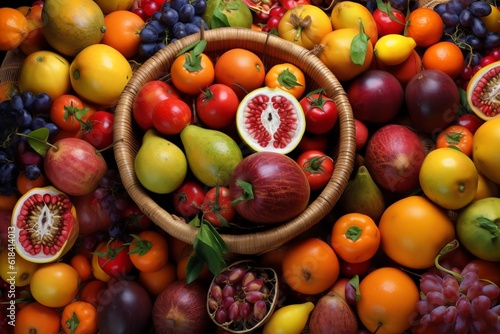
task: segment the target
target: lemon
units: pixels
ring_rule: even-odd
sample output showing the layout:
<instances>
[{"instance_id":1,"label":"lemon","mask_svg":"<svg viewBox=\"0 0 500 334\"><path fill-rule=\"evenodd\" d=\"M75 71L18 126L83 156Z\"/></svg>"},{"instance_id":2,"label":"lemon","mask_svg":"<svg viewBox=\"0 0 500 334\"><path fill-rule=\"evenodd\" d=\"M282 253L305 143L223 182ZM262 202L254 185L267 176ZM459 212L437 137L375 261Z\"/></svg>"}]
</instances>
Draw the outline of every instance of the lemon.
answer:
<instances>
[{"instance_id":1,"label":"lemon","mask_svg":"<svg viewBox=\"0 0 500 334\"><path fill-rule=\"evenodd\" d=\"M263 334L300 334L306 326L310 312L314 309L314 304L311 302L306 302L301 304L291 304L280 308L274 312L266 323L263 329Z\"/></svg>"},{"instance_id":2,"label":"lemon","mask_svg":"<svg viewBox=\"0 0 500 334\"><path fill-rule=\"evenodd\" d=\"M390 34L380 37L375 44L374 49L374 55L379 61L385 65L391 66L400 64L406 60L410 55L413 51L416 46L416 43L413 38L404 36L399 34Z\"/></svg>"},{"instance_id":3,"label":"lemon","mask_svg":"<svg viewBox=\"0 0 500 334\"><path fill-rule=\"evenodd\" d=\"M500 116L487 121L480 126L474 134L473 141L473 150L472 154L473 160L479 172L484 176L498 185L500 185L500 149L498 143L500 140Z\"/></svg>"},{"instance_id":4,"label":"lemon","mask_svg":"<svg viewBox=\"0 0 500 334\"><path fill-rule=\"evenodd\" d=\"M492 10L490 14L486 16L480 18L483 22L487 28L487 30L491 32L495 32L500 34L500 10L496 7L490 4Z\"/></svg>"},{"instance_id":5,"label":"lemon","mask_svg":"<svg viewBox=\"0 0 500 334\"><path fill-rule=\"evenodd\" d=\"M472 160L465 154L457 149L448 147L433 149L424 159L419 174L420 185L424 193L431 201L445 209L452 210L456 210L464 207L474 199L478 186L478 172Z\"/></svg>"}]
</instances>

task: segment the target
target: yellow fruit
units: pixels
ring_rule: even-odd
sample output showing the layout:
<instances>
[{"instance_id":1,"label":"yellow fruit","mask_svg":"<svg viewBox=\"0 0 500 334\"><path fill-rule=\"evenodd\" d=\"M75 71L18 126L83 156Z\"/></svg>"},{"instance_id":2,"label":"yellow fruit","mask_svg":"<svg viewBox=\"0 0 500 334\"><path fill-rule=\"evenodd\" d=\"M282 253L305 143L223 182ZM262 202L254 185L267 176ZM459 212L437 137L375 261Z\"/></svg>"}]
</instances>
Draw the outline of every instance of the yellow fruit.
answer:
<instances>
[{"instance_id":1,"label":"yellow fruit","mask_svg":"<svg viewBox=\"0 0 500 334\"><path fill-rule=\"evenodd\" d=\"M416 44L413 38L397 34L390 34L383 36L376 41L374 48L374 54L377 60L381 62L385 65L391 66L400 64L404 62L410 55L413 51L416 46Z\"/></svg>"},{"instance_id":2,"label":"yellow fruit","mask_svg":"<svg viewBox=\"0 0 500 334\"><path fill-rule=\"evenodd\" d=\"M71 85L76 93L81 97L86 100L97 105L107 107L116 104L123 90L132 76L132 69L130 64L126 58L119 52L115 49L105 44L94 44L81 51L73 60L70 66L70 75Z\"/></svg>"},{"instance_id":3,"label":"yellow fruit","mask_svg":"<svg viewBox=\"0 0 500 334\"><path fill-rule=\"evenodd\" d=\"M101 9L104 14L108 14L115 11L120 10L129 10L134 2L134 0L94 0L95 2Z\"/></svg>"},{"instance_id":4,"label":"yellow fruit","mask_svg":"<svg viewBox=\"0 0 500 334\"><path fill-rule=\"evenodd\" d=\"M483 67L473 75L468 84L466 90L467 101L469 106L478 117L484 120L489 120L500 116L500 106L498 102L497 92L500 86L500 61L497 61Z\"/></svg>"},{"instance_id":5,"label":"yellow fruit","mask_svg":"<svg viewBox=\"0 0 500 334\"><path fill-rule=\"evenodd\" d=\"M474 134L473 143L473 151L472 153L473 161L479 173L483 175L498 185L500 185L500 146L494 143L500 143L500 116L487 121L480 126Z\"/></svg>"},{"instance_id":6,"label":"yellow fruit","mask_svg":"<svg viewBox=\"0 0 500 334\"><path fill-rule=\"evenodd\" d=\"M91 0L46 0L44 4L42 12L43 32L48 43L56 50L62 54L68 56L74 56L86 47L90 45L99 43L104 35L105 29L103 12L95 2Z\"/></svg>"},{"instance_id":7,"label":"yellow fruit","mask_svg":"<svg viewBox=\"0 0 500 334\"><path fill-rule=\"evenodd\" d=\"M314 309L314 304L311 302L306 302L301 304L293 304L282 307L276 310L265 324L263 331L263 334L300 334L306 326L310 312Z\"/></svg>"},{"instance_id":8,"label":"yellow fruit","mask_svg":"<svg viewBox=\"0 0 500 334\"><path fill-rule=\"evenodd\" d=\"M473 200L478 186L478 174L475 165L467 155L456 149L447 147L444 147L433 150L425 157L421 167L419 175L420 185L425 195L433 202L445 209L452 210L463 208Z\"/></svg>"},{"instance_id":9,"label":"yellow fruit","mask_svg":"<svg viewBox=\"0 0 500 334\"><path fill-rule=\"evenodd\" d=\"M484 176L480 174L478 174L478 185L474 199L474 200L478 200L483 198L492 197L499 197L500 193L500 189L499 188L495 183Z\"/></svg>"},{"instance_id":10,"label":"yellow fruit","mask_svg":"<svg viewBox=\"0 0 500 334\"><path fill-rule=\"evenodd\" d=\"M492 11L490 14L484 17L480 17L489 32L495 32L499 34L500 34L500 10L496 7L491 4L490 4Z\"/></svg>"},{"instance_id":11,"label":"yellow fruit","mask_svg":"<svg viewBox=\"0 0 500 334\"><path fill-rule=\"evenodd\" d=\"M369 10L365 6L360 3L352 1L342 1L336 3L331 13L331 21L333 30L344 28L352 28L359 29L361 20L364 31L369 37L374 46L378 38L378 31L376 22Z\"/></svg>"}]
</instances>

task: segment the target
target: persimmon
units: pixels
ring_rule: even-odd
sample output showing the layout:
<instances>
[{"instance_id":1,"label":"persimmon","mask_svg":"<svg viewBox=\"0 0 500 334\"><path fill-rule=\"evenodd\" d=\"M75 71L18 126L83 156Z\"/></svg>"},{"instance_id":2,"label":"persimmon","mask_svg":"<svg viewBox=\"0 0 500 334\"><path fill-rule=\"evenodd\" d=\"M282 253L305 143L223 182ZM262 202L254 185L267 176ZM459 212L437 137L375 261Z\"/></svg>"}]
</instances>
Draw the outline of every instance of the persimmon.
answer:
<instances>
[{"instance_id":1,"label":"persimmon","mask_svg":"<svg viewBox=\"0 0 500 334\"><path fill-rule=\"evenodd\" d=\"M14 334L28 333L49 334L58 333L60 329L60 320L61 318L56 309L43 305L37 302L32 302L19 310L16 316L16 324L14 328Z\"/></svg>"},{"instance_id":2,"label":"persimmon","mask_svg":"<svg viewBox=\"0 0 500 334\"><path fill-rule=\"evenodd\" d=\"M22 12L16 9L7 7L2 7L4 8L0 8L0 31L3 31L0 35L0 50L6 51L14 49L18 47L29 34L29 26L27 18L23 14Z\"/></svg>"}]
</instances>

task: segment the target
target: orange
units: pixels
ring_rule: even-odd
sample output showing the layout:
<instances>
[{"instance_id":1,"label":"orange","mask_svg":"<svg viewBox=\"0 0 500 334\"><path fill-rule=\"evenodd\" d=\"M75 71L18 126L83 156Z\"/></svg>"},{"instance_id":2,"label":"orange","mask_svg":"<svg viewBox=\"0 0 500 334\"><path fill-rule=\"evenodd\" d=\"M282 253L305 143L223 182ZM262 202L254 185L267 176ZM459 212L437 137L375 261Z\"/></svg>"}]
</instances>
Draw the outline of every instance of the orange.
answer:
<instances>
[{"instance_id":1,"label":"orange","mask_svg":"<svg viewBox=\"0 0 500 334\"><path fill-rule=\"evenodd\" d=\"M444 25L439 14L432 9L423 7L419 7L411 12L408 18L408 25L406 29L405 35L414 39L418 47L428 47L438 42L442 37L444 29Z\"/></svg>"},{"instance_id":2,"label":"orange","mask_svg":"<svg viewBox=\"0 0 500 334\"><path fill-rule=\"evenodd\" d=\"M425 51L422 59L424 69L434 69L443 71L453 79L457 78L462 73L465 66L463 53L459 47L454 43L446 41L442 41L428 47Z\"/></svg>"},{"instance_id":3,"label":"orange","mask_svg":"<svg viewBox=\"0 0 500 334\"><path fill-rule=\"evenodd\" d=\"M313 237L301 240L289 247L283 258L282 266L282 270L285 283L293 290L299 293L307 295L315 295L323 292L330 288L338 278L340 273L340 267L338 258L333 249L329 244L318 238Z\"/></svg>"},{"instance_id":4,"label":"orange","mask_svg":"<svg viewBox=\"0 0 500 334\"><path fill-rule=\"evenodd\" d=\"M138 279L142 286L146 288L149 293L155 296L159 295L169 284L177 280L177 267L173 262L169 262L159 270L152 272L139 272L139 276Z\"/></svg>"},{"instance_id":5,"label":"orange","mask_svg":"<svg viewBox=\"0 0 500 334\"><path fill-rule=\"evenodd\" d=\"M34 333L43 334L58 333L60 329L60 316L56 309L45 306L37 302L32 302L19 310L16 316L16 324L14 328L14 334L27 333Z\"/></svg>"},{"instance_id":6,"label":"orange","mask_svg":"<svg viewBox=\"0 0 500 334\"><path fill-rule=\"evenodd\" d=\"M411 326L417 311L416 307L419 300L419 289L411 277L401 270L393 267L383 267L373 271L360 281L359 288L361 298L356 305L357 312L362 323L371 333L383 334L396 333L402 333Z\"/></svg>"},{"instance_id":7,"label":"orange","mask_svg":"<svg viewBox=\"0 0 500 334\"><path fill-rule=\"evenodd\" d=\"M138 53L141 40L140 37L140 32L145 25L144 20L136 14L127 10L119 10L110 13L104 17L104 21L106 29L101 43L106 44L114 48L122 54L126 58L130 58L134 56Z\"/></svg>"},{"instance_id":8,"label":"orange","mask_svg":"<svg viewBox=\"0 0 500 334\"><path fill-rule=\"evenodd\" d=\"M0 31L3 31L0 35L0 49L5 51L14 49L18 47L28 35L29 31L29 26L27 18L19 11L15 9L7 7L3 7L5 8L0 8Z\"/></svg>"}]
</instances>

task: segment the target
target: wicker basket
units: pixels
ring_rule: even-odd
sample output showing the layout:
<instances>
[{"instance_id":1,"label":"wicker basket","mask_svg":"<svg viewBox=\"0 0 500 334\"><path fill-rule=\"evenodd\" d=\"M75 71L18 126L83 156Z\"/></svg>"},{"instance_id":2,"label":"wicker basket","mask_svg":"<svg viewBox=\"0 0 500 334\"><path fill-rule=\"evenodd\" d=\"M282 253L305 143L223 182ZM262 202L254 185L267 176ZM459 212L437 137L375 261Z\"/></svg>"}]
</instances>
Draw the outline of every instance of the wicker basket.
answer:
<instances>
[{"instance_id":1,"label":"wicker basket","mask_svg":"<svg viewBox=\"0 0 500 334\"><path fill-rule=\"evenodd\" d=\"M329 96L333 98L337 105L339 113L336 135L331 140L339 143L332 154L335 164L334 174L325 189L310 204L303 213L292 220L257 232L234 234L221 234L228 247L230 253L239 254L257 254L279 247L314 226L331 211L344 190L353 169L355 153L355 130L352 110L343 87L336 78L319 59L304 48L275 36L245 28L220 28L204 32L204 39L208 42L204 52L214 59L225 51L234 48L243 48L254 52L260 56L267 68L277 63L290 62L302 69L306 75L308 91L319 88L324 88ZM114 154L123 184L131 197L147 216L157 225L171 235L192 245L198 229L187 224L185 220L168 212L153 200L150 193L141 185L135 174L134 159L140 146L142 135L133 124L132 107L134 99L139 90L145 83L162 78L168 73L177 53L200 39L200 35L194 34L168 45L146 61L141 67L137 69L124 90L115 109L114 140Z\"/></svg>"}]
</instances>

